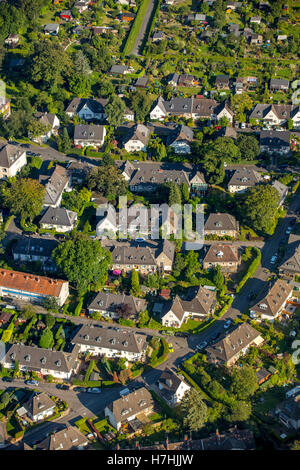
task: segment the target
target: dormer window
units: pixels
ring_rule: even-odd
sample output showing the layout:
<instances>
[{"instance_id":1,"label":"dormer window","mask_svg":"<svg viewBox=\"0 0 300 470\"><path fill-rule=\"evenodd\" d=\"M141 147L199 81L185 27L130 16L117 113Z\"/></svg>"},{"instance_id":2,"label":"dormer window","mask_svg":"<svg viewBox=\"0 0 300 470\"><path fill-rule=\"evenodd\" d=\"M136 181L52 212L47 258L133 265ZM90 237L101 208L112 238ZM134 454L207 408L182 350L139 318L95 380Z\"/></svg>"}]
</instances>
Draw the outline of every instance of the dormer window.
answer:
<instances>
[{"instance_id":1,"label":"dormer window","mask_svg":"<svg viewBox=\"0 0 300 470\"><path fill-rule=\"evenodd\" d=\"M55 362L56 366L60 367L61 365L61 360L58 360Z\"/></svg>"},{"instance_id":2,"label":"dormer window","mask_svg":"<svg viewBox=\"0 0 300 470\"><path fill-rule=\"evenodd\" d=\"M26 362L30 362L30 355L26 355L24 359L25 359Z\"/></svg>"},{"instance_id":3,"label":"dormer window","mask_svg":"<svg viewBox=\"0 0 300 470\"><path fill-rule=\"evenodd\" d=\"M42 357L41 359L41 363L44 364L46 363L46 357Z\"/></svg>"}]
</instances>

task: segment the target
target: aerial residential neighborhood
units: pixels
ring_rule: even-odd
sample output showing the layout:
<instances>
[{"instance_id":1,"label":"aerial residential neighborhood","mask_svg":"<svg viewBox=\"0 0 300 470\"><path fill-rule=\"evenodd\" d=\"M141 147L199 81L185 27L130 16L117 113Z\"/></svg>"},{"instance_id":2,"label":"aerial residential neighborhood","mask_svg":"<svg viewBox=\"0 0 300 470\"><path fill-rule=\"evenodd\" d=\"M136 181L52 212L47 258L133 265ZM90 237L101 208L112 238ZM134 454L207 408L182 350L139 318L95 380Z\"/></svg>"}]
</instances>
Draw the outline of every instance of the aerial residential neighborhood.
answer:
<instances>
[{"instance_id":1,"label":"aerial residential neighborhood","mask_svg":"<svg viewBox=\"0 0 300 470\"><path fill-rule=\"evenodd\" d=\"M1 0L0 9L0 449L8 451L94 450L117 457L149 451L154 455L182 452L191 456L219 450L285 451L300 450L300 371L299 360L300 328L300 3L293 0L227 2L223 0ZM132 460L116 462L132 466Z\"/></svg>"}]
</instances>

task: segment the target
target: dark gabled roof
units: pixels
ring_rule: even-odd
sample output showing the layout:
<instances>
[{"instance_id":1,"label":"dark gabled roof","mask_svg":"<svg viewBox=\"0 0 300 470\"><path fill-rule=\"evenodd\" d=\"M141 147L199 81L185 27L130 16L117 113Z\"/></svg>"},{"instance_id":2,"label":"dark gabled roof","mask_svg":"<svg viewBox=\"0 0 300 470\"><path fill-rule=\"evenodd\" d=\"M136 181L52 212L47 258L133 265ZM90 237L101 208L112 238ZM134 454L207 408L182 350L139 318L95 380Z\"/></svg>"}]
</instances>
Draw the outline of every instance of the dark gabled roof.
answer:
<instances>
[{"instance_id":1,"label":"dark gabled roof","mask_svg":"<svg viewBox=\"0 0 300 470\"><path fill-rule=\"evenodd\" d=\"M45 213L42 217L40 221L40 224L47 224L61 226L72 227L77 217L77 213L73 211L67 210L66 208L60 207L54 208L49 206Z\"/></svg>"},{"instance_id":2,"label":"dark gabled roof","mask_svg":"<svg viewBox=\"0 0 300 470\"><path fill-rule=\"evenodd\" d=\"M75 97L68 106L66 110L67 113L79 113L84 106L88 107L93 113L98 114L103 114L104 112L104 108L106 105L108 101L108 99L101 99L103 98L96 99L88 98L90 99L79 98Z\"/></svg>"},{"instance_id":3,"label":"dark gabled roof","mask_svg":"<svg viewBox=\"0 0 300 470\"><path fill-rule=\"evenodd\" d=\"M137 265L156 266L156 264L153 252L151 251L149 247L139 247L139 250L135 247L125 246L116 246L112 251L112 263L120 265Z\"/></svg>"},{"instance_id":4,"label":"dark gabled roof","mask_svg":"<svg viewBox=\"0 0 300 470\"><path fill-rule=\"evenodd\" d=\"M202 117L212 118L211 117L211 115L215 113L214 109L218 106L218 102L217 101L213 99L201 98L195 98L193 101L193 108L192 110L193 114L197 114Z\"/></svg>"},{"instance_id":5,"label":"dark gabled roof","mask_svg":"<svg viewBox=\"0 0 300 470\"><path fill-rule=\"evenodd\" d=\"M269 130L265 131L261 131L260 134L260 145L264 146L273 147L289 147L290 143L290 134L292 134L288 131L276 131Z\"/></svg>"},{"instance_id":6,"label":"dark gabled roof","mask_svg":"<svg viewBox=\"0 0 300 470\"><path fill-rule=\"evenodd\" d=\"M261 175L256 171L253 169L249 167L244 167L242 168L236 169L228 184L228 186L241 186L250 187L254 186L260 182L262 181Z\"/></svg>"},{"instance_id":7,"label":"dark gabled roof","mask_svg":"<svg viewBox=\"0 0 300 470\"><path fill-rule=\"evenodd\" d=\"M184 377L177 374L172 370L168 367L166 367L164 371L162 373L159 378L159 382L163 385L164 389L167 390L173 394L177 391L182 382L184 382Z\"/></svg>"},{"instance_id":8,"label":"dark gabled roof","mask_svg":"<svg viewBox=\"0 0 300 470\"><path fill-rule=\"evenodd\" d=\"M193 138L193 130L187 126L183 125L179 125L175 131L168 136L167 141L167 145L171 145L175 142L181 141L192 142Z\"/></svg>"},{"instance_id":9,"label":"dark gabled roof","mask_svg":"<svg viewBox=\"0 0 300 470\"><path fill-rule=\"evenodd\" d=\"M238 262L239 258L236 247L225 244L214 244L209 246L207 251L204 257L203 262L209 262L213 263L224 262Z\"/></svg>"},{"instance_id":10,"label":"dark gabled roof","mask_svg":"<svg viewBox=\"0 0 300 470\"><path fill-rule=\"evenodd\" d=\"M264 287L259 295L259 299L253 307L251 307L251 311L254 311L259 314L263 314L271 316L275 316L292 291L294 286L288 284L284 281L280 279L276 279L275 283L271 283Z\"/></svg>"},{"instance_id":11,"label":"dark gabled roof","mask_svg":"<svg viewBox=\"0 0 300 470\"><path fill-rule=\"evenodd\" d=\"M52 434L42 441L36 445L36 450L46 450L48 451L53 450L73 450L79 447L86 446L89 442L88 438L82 433L81 433L77 427L68 425L66 428L56 432Z\"/></svg>"},{"instance_id":12,"label":"dark gabled roof","mask_svg":"<svg viewBox=\"0 0 300 470\"><path fill-rule=\"evenodd\" d=\"M192 112L193 102L192 98L173 98L169 101L165 101L164 100L163 105L167 113L178 114L191 114Z\"/></svg>"},{"instance_id":13,"label":"dark gabled roof","mask_svg":"<svg viewBox=\"0 0 300 470\"><path fill-rule=\"evenodd\" d=\"M162 314L162 317L170 311L175 315L180 322L181 322L184 316L185 312L190 312L196 314L208 315L215 304L215 292L200 286L196 288L190 288L187 296L187 300L182 300L178 295L172 300L166 303L165 307Z\"/></svg>"},{"instance_id":14,"label":"dark gabled roof","mask_svg":"<svg viewBox=\"0 0 300 470\"><path fill-rule=\"evenodd\" d=\"M46 205L55 205L59 199L61 195L68 183L69 179L67 169L57 164L54 170L50 177L42 175L40 175L39 179L40 183L44 184L46 192L45 194L44 203Z\"/></svg>"},{"instance_id":15,"label":"dark gabled roof","mask_svg":"<svg viewBox=\"0 0 300 470\"><path fill-rule=\"evenodd\" d=\"M49 410L55 407L56 406L54 401L45 393L40 393L35 395L24 404L24 407L33 417L47 410Z\"/></svg>"},{"instance_id":16,"label":"dark gabled roof","mask_svg":"<svg viewBox=\"0 0 300 470\"><path fill-rule=\"evenodd\" d=\"M102 311L117 312L119 307L126 304L129 308L132 315L136 315L147 308L147 303L144 299L140 299L135 297L123 294L114 294L102 292L99 292L94 299L88 306L88 310L97 310Z\"/></svg>"},{"instance_id":17,"label":"dark gabled roof","mask_svg":"<svg viewBox=\"0 0 300 470\"><path fill-rule=\"evenodd\" d=\"M60 351L53 350L30 346L27 346L20 344L13 344L8 351L3 359L3 362L14 364L16 360L19 361L20 366L26 366L28 369L38 371L45 369L68 373L75 367L76 359L77 361L78 348L75 347L71 353L67 353Z\"/></svg>"},{"instance_id":18,"label":"dark gabled roof","mask_svg":"<svg viewBox=\"0 0 300 470\"><path fill-rule=\"evenodd\" d=\"M146 409L154 406L154 402L152 396L148 390L144 386L132 392L127 395L120 398L110 403L108 406L115 418L117 423L128 420L132 416L136 415Z\"/></svg>"},{"instance_id":19,"label":"dark gabled roof","mask_svg":"<svg viewBox=\"0 0 300 470\"><path fill-rule=\"evenodd\" d=\"M145 335L136 333L131 331L120 328L110 328L99 326L87 325L83 325L71 341L74 344L79 345L96 346L103 348L127 352L134 353L140 353L144 351L147 344Z\"/></svg>"},{"instance_id":20,"label":"dark gabled roof","mask_svg":"<svg viewBox=\"0 0 300 470\"><path fill-rule=\"evenodd\" d=\"M13 254L23 255L29 255L45 257L51 257L52 252L58 245L58 241L54 240L47 240L43 238L37 237L23 237L18 239L16 243L13 245L12 250Z\"/></svg>"},{"instance_id":21,"label":"dark gabled roof","mask_svg":"<svg viewBox=\"0 0 300 470\"><path fill-rule=\"evenodd\" d=\"M125 137L123 142L124 144L132 140L136 140L140 141L145 145L147 145L149 139L150 133L149 129L145 126L141 124L137 124L130 128L128 133Z\"/></svg>"},{"instance_id":22,"label":"dark gabled roof","mask_svg":"<svg viewBox=\"0 0 300 470\"><path fill-rule=\"evenodd\" d=\"M238 230L238 223L235 218L235 217L230 214L226 213L210 213L205 223L204 228L205 231L218 230L222 231L225 230Z\"/></svg>"},{"instance_id":23,"label":"dark gabled roof","mask_svg":"<svg viewBox=\"0 0 300 470\"><path fill-rule=\"evenodd\" d=\"M278 409L283 413L289 418L293 420L299 420L300 418L300 394L297 395L289 398L285 400L280 404L278 405Z\"/></svg>"},{"instance_id":24,"label":"dark gabled roof","mask_svg":"<svg viewBox=\"0 0 300 470\"><path fill-rule=\"evenodd\" d=\"M121 65L113 65L110 70L110 73L123 74L124 72L129 70L127 66Z\"/></svg>"},{"instance_id":25,"label":"dark gabled roof","mask_svg":"<svg viewBox=\"0 0 300 470\"><path fill-rule=\"evenodd\" d=\"M54 121L57 116L55 114L51 113L47 113L37 112L35 115L35 117L41 121L44 125L49 126L50 126L52 130L54 126Z\"/></svg>"},{"instance_id":26,"label":"dark gabled roof","mask_svg":"<svg viewBox=\"0 0 300 470\"><path fill-rule=\"evenodd\" d=\"M252 344L255 339L262 335L261 333L254 329L249 323L243 323L236 327L232 332L228 334L222 339L206 349L209 358L216 359L226 362L230 360L245 348Z\"/></svg>"},{"instance_id":27,"label":"dark gabled roof","mask_svg":"<svg viewBox=\"0 0 300 470\"><path fill-rule=\"evenodd\" d=\"M282 263L279 267L280 271L287 271L300 275L300 236L298 235L290 234L286 251Z\"/></svg>"},{"instance_id":28,"label":"dark gabled roof","mask_svg":"<svg viewBox=\"0 0 300 470\"><path fill-rule=\"evenodd\" d=\"M279 104L257 104L252 110L249 119L263 119L267 116L270 111L272 111L278 119L283 120L288 120L289 118L293 118L296 114L300 112L300 108L299 105Z\"/></svg>"},{"instance_id":29,"label":"dark gabled roof","mask_svg":"<svg viewBox=\"0 0 300 470\"><path fill-rule=\"evenodd\" d=\"M220 83L224 83L225 84L229 83L230 78L229 75L218 75L216 78L216 84Z\"/></svg>"},{"instance_id":30,"label":"dark gabled roof","mask_svg":"<svg viewBox=\"0 0 300 470\"><path fill-rule=\"evenodd\" d=\"M76 124L74 130L74 140L80 140L94 142L98 142L102 143L104 139L104 133L105 127L102 125L90 125Z\"/></svg>"},{"instance_id":31,"label":"dark gabled roof","mask_svg":"<svg viewBox=\"0 0 300 470\"><path fill-rule=\"evenodd\" d=\"M289 85L289 81L284 79L271 79L270 82L270 88L287 87L288 89Z\"/></svg>"},{"instance_id":32,"label":"dark gabled roof","mask_svg":"<svg viewBox=\"0 0 300 470\"><path fill-rule=\"evenodd\" d=\"M10 168L24 153L24 149L20 148L20 147L8 144L4 144L0 150L0 167L5 168Z\"/></svg>"}]
</instances>

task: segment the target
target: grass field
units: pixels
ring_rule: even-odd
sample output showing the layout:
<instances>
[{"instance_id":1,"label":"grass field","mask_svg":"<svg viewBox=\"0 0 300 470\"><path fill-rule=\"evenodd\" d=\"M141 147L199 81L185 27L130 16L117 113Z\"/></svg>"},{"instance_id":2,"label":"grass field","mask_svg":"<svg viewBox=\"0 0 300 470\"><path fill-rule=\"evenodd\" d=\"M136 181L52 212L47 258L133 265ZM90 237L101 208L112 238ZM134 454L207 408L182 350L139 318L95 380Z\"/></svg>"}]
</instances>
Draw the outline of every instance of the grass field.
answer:
<instances>
[{"instance_id":1,"label":"grass field","mask_svg":"<svg viewBox=\"0 0 300 470\"><path fill-rule=\"evenodd\" d=\"M125 44L123 52L125 55L129 55L134 47L141 27L147 10L150 2L150 0L143 0L143 2L140 7L136 17L132 26Z\"/></svg>"}]
</instances>

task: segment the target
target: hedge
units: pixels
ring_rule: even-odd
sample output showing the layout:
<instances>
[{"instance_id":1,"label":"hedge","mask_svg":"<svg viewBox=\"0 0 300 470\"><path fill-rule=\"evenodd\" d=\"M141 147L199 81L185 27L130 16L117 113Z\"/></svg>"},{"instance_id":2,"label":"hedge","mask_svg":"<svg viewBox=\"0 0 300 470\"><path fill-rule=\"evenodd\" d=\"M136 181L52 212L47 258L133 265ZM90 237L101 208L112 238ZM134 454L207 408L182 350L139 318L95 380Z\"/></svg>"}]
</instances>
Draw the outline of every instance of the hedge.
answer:
<instances>
[{"instance_id":1,"label":"hedge","mask_svg":"<svg viewBox=\"0 0 300 470\"><path fill-rule=\"evenodd\" d=\"M161 338L162 348L163 350L161 356L160 356L154 361L152 363L150 362L151 367L155 368L157 366L161 364L168 358L169 348L167 341L163 338Z\"/></svg>"},{"instance_id":2,"label":"hedge","mask_svg":"<svg viewBox=\"0 0 300 470\"><path fill-rule=\"evenodd\" d=\"M89 365L85 375L85 382L88 382L91 374L95 366L95 361L93 360L92 359L89 363Z\"/></svg>"},{"instance_id":3,"label":"hedge","mask_svg":"<svg viewBox=\"0 0 300 470\"><path fill-rule=\"evenodd\" d=\"M124 47L123 52L125 55L129 55L134 47L137 40L138 36L140 30L147 10L150 3L150 0L143 0L141 4L135 19L128 36Z\"/></svg>"},{"instance_id":4,"label":"hedge","mask_svg":"<svg viewBox=\"0 0 300 470\"><path fill-rule=\"evenodd\" d=\"M230 306L233 302L234 299L231 296L229 299L222 308L215 316L218 318L221 318L226 312Z\"/></svg>"},{"instance_id":5,"label":"hedge","mask_svg":"<svg viewBox=\"0 0 300 470\"><path fill-rule=\"evenodd\" d=\"M75 316L79 316L81 312L83 305L84 298L82 297L81 297L75 309L74 314Z\"/></svg>"},{"instance_id":6,"label":"hedge","mask_svg":"<svg viewBox=\"0 0 300 470\"><path fill-rule=\"evenodd\" d=\"M212 401L212 400L200 387L186 372L182 370L178 370L177 373L183 375L190 384L191 385L197 390L200 391L203 396L204 399L208 401Z\"/></svg>"},{"instance_id":7,"label":"hedge","mask_svg":"<svg viewBox=\"0 0 300 470\"><path fill-rule=\"evenodd\" d=\"M85 387L102 387L111 387L116 385L117 384L113 381L90 381L92 380L86 381L82 381L77 379L73 379L72 382L73 385Z\"/></svg>"},{"instance_id":8,"label":"hedge","mask_svg":"<svg viewBox=\"0 0 300 470\"><path fill-rule=\"evenodd\" d=\"M257 247L253 247L253 249L256 253L256 256L250 265L247 272L242 279L238 285L236 289L236 293L239 293L242 288L245 284L249 278L253 276L261 263L261 252Z\"/></svg>"}]
</instances>

